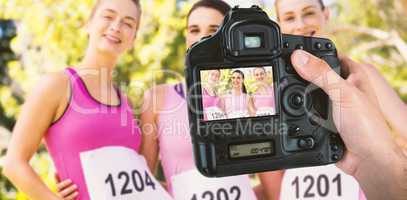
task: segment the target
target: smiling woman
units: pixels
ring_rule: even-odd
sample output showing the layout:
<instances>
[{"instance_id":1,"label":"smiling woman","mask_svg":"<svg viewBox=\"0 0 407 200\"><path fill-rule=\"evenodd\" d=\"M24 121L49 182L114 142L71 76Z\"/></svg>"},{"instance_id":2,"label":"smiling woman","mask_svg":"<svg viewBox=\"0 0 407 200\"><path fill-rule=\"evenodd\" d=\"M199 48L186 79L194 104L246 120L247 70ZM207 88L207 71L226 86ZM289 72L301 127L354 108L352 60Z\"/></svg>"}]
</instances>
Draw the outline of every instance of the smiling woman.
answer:
<instances>
[{"instance_id":1,"label":"smiling woman","mask_svg":"<svg viewBox=\"0 0 407 200\"><path fill-rule=\"evenodd\" d=\"M327 166L317 167L312 168L283 170L263 173L260 174L261 181L266 188L266 194L271 199L300 199L304 198L315 199L354 199L365 200L364 195L357 181L352 177L345 174L335 166L331 165ZM329 20L329 8L327 8L322 0L276 0L275 5L278 22L284 34L291 34L303 36L326 37L326 30L324 30ZM331 188L336 187L342 189L336 193L332 189L326 193L311 193L316 189L321 190L320 183L321 177L329 177L331 181L325 185ZM315 181L316 185L307 185L308 180ZM338 176L340 180L337 185L333 184ZM309 188L304 193L300 188Z\"/></svg>"},{"instance_id":2,"label":"smiling woman","mask_svg":"<svg viewBox=\"0 0 407 200\"><path fill-rule=\"evenodd\" d=\"M89 49L95 49L102 52L110 52L114 54L121 53L132 46L139 24L139 20L141 13L139 2L136 0L132 0L128 2L134 4L134 10L126 13L120 11L124 9L126 4L114 4L110 5L104 0L99 0L96 4L92 11L88 22L85 27L89 35Z\"/></svg>"},{"instance_id":3,"label":"smiling woman","mask_svg":"<svg viewBox=\"0 0 407 200\"><path fill-rule=\"evenodd\" d=\"M71 180L78 192L67 193L66 199L88 200L92 199L103 200L123 199L122 194L131 199L146 199L145 195L157 199L171 199L149 171L144 158L138 154L141 141L141 135L138 127L134 122L132 109L128 103L126 96L113 86L112 73L120 56L127 50L133 46L141 13L139 1L135 0L99 0L94 8L85 28L89 37L88 46L82 60L77 66L45 76L38 87L27 99L15 126L5 161L4 174L22 191L35 200L56 200L62 198L51 192L35 172L29 162L42 140L45 139L47 148L51 156L58 174L62 180ZM122 189L118 179L131 179L138 181L146 182L146 186L142 188L137 187L137 193L132 189L126 188Z\"/></svg>"},{"instance_id":4,"label":"smiling woman","mask_svg":"<svg viewBox=\"0 0 407 200\"><path fill-rule=\"evenodd\" d=\"M300 1L296 0L276 0L275 5L277 16L278 21L282 29L282 32L286 34L290 34L308 36L324 36L324 27L329 19L329 8L325 7L325 5L322 0L304 0Z\"/></svg>"}]
</instances>

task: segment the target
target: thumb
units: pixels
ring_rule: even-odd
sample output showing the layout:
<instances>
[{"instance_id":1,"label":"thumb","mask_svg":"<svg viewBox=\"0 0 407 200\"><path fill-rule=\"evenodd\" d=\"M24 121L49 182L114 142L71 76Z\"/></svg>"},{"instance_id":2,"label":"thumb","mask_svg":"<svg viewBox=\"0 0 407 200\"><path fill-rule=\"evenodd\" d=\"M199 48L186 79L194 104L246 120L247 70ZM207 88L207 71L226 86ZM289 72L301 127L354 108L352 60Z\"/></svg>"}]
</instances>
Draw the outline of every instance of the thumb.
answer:
<instances>
[{"instance_id":1,"label":"thumb","mask_svg":"<svg viewBox=\"0 0 407 200\"><path fill-rule=\"evenodd\" d=\"M301 50L297 50L291 55L291 60L294 67L298 74L304 79L318 86L328 94L332 100L339 100L337 94L338 96L338 89L342 91L343 89L347 88L347 84L345 80L338 74L323 60L316 57L305 51Z\"/></svg>"}]
</instances>

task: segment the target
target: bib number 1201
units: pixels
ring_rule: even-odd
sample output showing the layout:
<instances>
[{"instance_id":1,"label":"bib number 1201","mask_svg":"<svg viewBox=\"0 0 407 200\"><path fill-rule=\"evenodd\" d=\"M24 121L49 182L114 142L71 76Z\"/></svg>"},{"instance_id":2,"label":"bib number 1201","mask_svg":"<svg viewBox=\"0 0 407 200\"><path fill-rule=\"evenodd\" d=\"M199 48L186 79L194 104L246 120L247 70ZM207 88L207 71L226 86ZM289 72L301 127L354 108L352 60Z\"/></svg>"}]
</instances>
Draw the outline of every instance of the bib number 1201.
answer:
<instances>
[{"instance_id":1,"label":"bib number 1201","mask_svg":"<svg viewBox=\"0 0 407 200\"><path fill-rule=\"evenodd\" d=\"M200 196L200 199L198 194L194 194L191 200L240 200L241 195L241 191L239 187L235 186L232 186L228 192L227 189L221 188L214 192L212 191L207 191L203 192Z\"/></svg>"},{"instance_id":2,"label":"bib number 1201","mask_svg":"<svg viewBox=\"0 0 407 200\"><path fill-rule=\"evenodd\" d=\"M147 172L148 171L144 171L144 173L141 173L137 170L133 170L131 173L124 171L119 172L118 174L114 175L110 173L106 178L104 183L110 185L112 197L113 196L114 198L117 194L117 189L119 189L120 195L124 195L133 193L133 191L138 192L143 192L146 188L147 187L151 187L154 191L156 186ZM119 187L119 183L122 183Z\"/></svg>"},{"instance_id":3,"label":"bib number 1201","mask_svg":"<svg viewBox=\"0 0 407 200\"><path fill-rule=\"evenodd\" d=\"M335 195L339 196L337 197L342 196L341 179L341 174L337 174L332 180L329 180L328 176L324 174L322 174L315 178L313 176L309 175L303 177L302 183L300 183L300 179L297 175L293 181L292 181L291 185L295 187L296 197L297 199L304 198L310 198L314 197L318 194L321 197L326 197L329 193L332 188L330 188L330 183L332 182L334 188L336 183L337 194ZM300 198L300 187L305 187L307 188ZM315 191L315 186L317 190L317 194L311 191Z\"/></svg>"}]
</instances>

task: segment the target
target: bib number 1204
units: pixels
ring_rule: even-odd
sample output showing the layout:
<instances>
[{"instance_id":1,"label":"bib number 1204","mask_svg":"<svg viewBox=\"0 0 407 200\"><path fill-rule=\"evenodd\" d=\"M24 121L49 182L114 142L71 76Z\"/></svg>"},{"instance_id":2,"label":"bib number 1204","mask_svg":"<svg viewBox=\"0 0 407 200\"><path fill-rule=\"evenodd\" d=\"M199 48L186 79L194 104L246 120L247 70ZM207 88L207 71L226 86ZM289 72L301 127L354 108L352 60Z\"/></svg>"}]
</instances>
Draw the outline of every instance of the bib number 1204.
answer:
<instances>
[{"instance_id":1,"label":"bib number 1204","mask_svg":"<svg viewBox=\"0 0 407 200\"><path fill-rule=\"evenodd\" d=\"M304 198L312 198L318 195L321 197L325 197L329 195L330 191L336 186L337 194L335 194L339 197L342 196L341 179L341 174L337 174L332 180L329 180L328 176L324 174L320 174L318 177L314 177L310 175L304 176L302 180L302 183L300 183L300 179L297 175L295 178L292 182L291 185L296 188L295 189L296 197L297 199ZM302 187L306 187L304 194L300 194L300 188ZM315 186L317 190L317 194L311 191L315 191ZM330 188L330 184L332 181L332 184L333 188Z\"/></svg>"},{"instance_id":2,"label":"bib number 1204","mask_svg":"<svg viewBox=\"0 0 407 200\"><path fill-rule=\"evenodd\" d=\"M228 190L224 188L221 188L214 192L212 191L207 191L203 192L200 196L198 194L194 194L191 200L240 200L241 195L241 191L239 187L235 186L233 186Z\"/></svg>"},{"instance_id":3,"label":"bib number 1204","mask_svg":"<svg viewBox=\"0 0 407 200\"><path fill-rule=\"evenodd\" d=\"M117 194L118 189L120 193L120 195L132 194L130 193L137 192L143 192L147 187L151 187L154 191L156 187L146 170L144 173L140 173L138 170L134 170L130 172L122 171L115 175L110 173L106 178L104 183L110 185L111 191L112 196L115 197ZM124 184L119 184L119 183L123 183Z\"/></svg>"}]
</instances>

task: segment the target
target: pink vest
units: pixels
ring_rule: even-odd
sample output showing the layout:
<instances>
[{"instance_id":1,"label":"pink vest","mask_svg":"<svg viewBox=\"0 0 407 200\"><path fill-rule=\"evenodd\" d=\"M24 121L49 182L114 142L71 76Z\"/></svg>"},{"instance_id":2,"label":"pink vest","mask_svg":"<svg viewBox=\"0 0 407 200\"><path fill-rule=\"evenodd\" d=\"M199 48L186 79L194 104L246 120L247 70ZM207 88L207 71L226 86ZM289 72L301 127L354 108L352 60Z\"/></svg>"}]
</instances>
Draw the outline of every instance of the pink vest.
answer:
<instances>
[{"instance_id":1,"label":"pink vest","mask_svg":"<svg viewBox=\"0 0 407 200\"><path fill-rule=\"evenodd\" d=\"M71 179L78 187L79 196L77 200L90 200L80 160L80 153L86 151L94 150L102 147L111 146L120 146L129 148L138 151L141 143L141 136L139 128L134 119L132 109L128 104L127 98L120 93L120 105L115 106L105 105L99 102L91 96L87 89L85 84L73 68L67 68L66 71L70 76L71 95L69 103L62 117L50 126L45 137L47 148L55 165L58 174L62 180Z\"/></svg>"}]
</instances>

